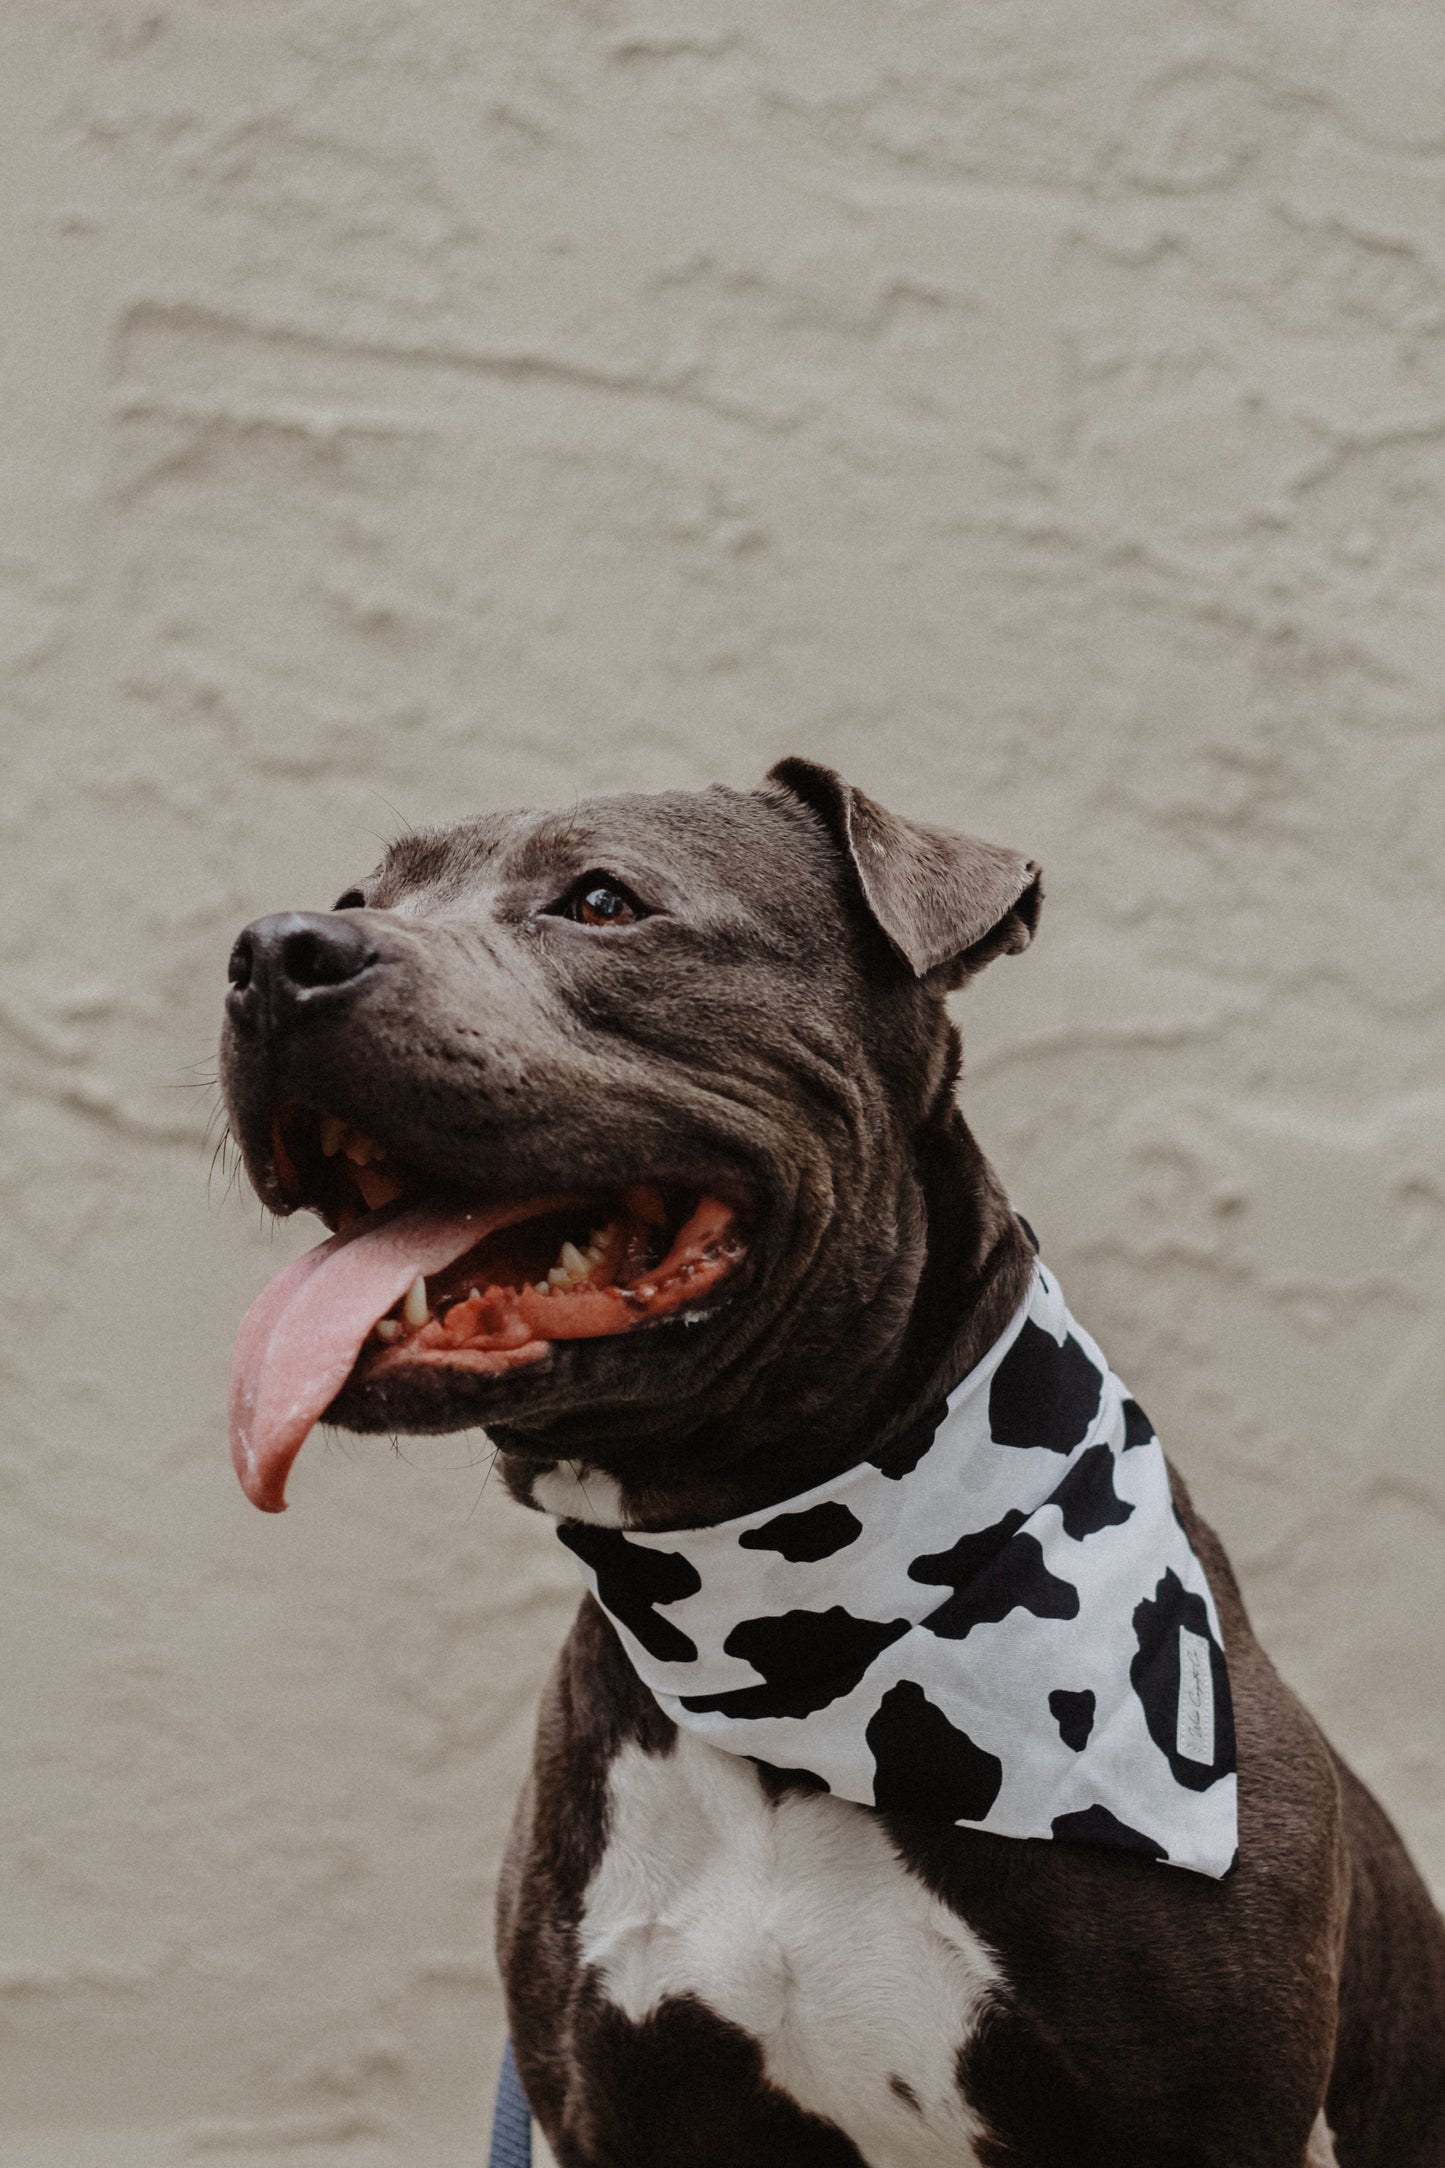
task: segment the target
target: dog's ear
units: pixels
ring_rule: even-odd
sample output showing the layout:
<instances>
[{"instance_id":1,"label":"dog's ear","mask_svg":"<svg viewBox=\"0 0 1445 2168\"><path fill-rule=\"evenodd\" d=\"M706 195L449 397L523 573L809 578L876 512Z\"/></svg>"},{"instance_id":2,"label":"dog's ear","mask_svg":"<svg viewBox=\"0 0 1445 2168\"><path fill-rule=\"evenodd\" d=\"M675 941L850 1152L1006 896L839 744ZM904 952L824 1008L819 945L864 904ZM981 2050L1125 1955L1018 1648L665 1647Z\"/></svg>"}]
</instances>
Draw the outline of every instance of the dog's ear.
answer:
<instances>
[{"instance_id":1,"label":"dog's ear","mask_svg":"<svg viewBox=\"0 0 1445 2168\"><path fill-rule=\"evenodd\" d=\"M1019 853L967 835L892 815L829 768L802 758L786 758L769 770L769 779L795 794L819 817L852 868L866 906L897 954L919 978L935 972L948 987L958 987L996 956L1024 950L1038 924L1043 892L1039 866Z\"/></svg>"}]
</instances>

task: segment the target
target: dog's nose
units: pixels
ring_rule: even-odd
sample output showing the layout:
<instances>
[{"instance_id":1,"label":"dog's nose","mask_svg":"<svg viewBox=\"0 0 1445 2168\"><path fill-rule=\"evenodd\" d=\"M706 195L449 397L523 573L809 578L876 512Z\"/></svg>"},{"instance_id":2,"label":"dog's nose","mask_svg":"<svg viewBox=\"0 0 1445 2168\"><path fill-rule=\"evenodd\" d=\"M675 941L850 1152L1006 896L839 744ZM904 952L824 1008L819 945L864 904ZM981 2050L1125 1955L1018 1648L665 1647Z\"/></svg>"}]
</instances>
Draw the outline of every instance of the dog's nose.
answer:
<instances>
[{"instance_id":1,"label":"dog's nose","mask_svg":"<svg viewBox=\"0 0 1445 2168\"><path fill-rule=\"evenodd\" d=\"M276 913L253 922L239 935L230 954L228 1009L237 1022L282 1021L286 1015L312 1002L348 992L377 962L377 952L364 929L343 914Z\"/></svg>"}]
</instances>

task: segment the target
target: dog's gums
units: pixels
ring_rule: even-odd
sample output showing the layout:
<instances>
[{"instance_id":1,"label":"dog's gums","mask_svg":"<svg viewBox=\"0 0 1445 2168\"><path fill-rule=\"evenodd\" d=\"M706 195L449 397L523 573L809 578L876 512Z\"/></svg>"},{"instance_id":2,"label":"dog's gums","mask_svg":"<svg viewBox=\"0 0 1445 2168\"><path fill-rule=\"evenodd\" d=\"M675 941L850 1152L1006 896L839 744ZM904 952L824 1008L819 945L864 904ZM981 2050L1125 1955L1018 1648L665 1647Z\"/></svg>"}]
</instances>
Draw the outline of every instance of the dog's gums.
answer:
<instances>
[{"instance_id":1,"label":"dog's gums","mask_svg":"<svg viewBox=\"0 0 1445 2168\"><path fill-rule=\"evenodd\" d=\"M276 1116L272 1142L277 1181L290 1203L316 1209L337 1232L268 1282L247 1314L237 1339L229 1401L233 1461L248 1496L262 1510L281 1511L289 1467L309 1431L352 1375L369 1382L423 1369L497 1376L544 1361L555 1342L611 1337L679 1315L696 1316L745 1255L745 1238L733 1207L708 1194L639 1183L611 1192L578 1191L496 1205L429 1195L424 1182L339 1118L292 1105ZM318 1165L335 1172L320 1194L312 1187Z\"/></svg>"},{"instance_id":2,"label":"dog's gums","mask_svg":"<svg viewBox=\"0 0 1445 2168\"><path fill-rule=\"evenodd\" d=\"M672 1237L660 1192L644 1186L624 1192L621 1207L581 1250L565 1229L594 1214L587 1201L551 1209L541 1200L534 1218L510 1225L503 1243L488 1237L429 1284L419 1272L402 1299L372 1327L379 1349L363 1351L362 1360L371 1375L418 1363L486 1371L504 1366L477 1357L508 1356L558 1340L607 1337L694 1307L723 1281L742 1254L742 1242L732 1210L715 1198L700 1197ZM539 1259L556 1249L556 1259L535 1279ZM636 1199L657 1209L639 1216Z\"/></svg>"}]
</instances>

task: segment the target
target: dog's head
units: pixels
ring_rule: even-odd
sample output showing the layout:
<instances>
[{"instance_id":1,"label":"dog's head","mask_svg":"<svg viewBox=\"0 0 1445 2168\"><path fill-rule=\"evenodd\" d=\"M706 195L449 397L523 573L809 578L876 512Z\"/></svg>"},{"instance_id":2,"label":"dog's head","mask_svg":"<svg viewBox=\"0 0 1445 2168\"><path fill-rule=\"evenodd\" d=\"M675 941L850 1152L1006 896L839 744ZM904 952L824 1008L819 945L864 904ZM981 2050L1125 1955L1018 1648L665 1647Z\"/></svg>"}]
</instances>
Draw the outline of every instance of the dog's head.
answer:
<instances>
[{"instance_id":1,"label":"dog's head","mask_svg":"<svg viewBox=\"0 0 1445 2168\"><path fill-rule=\"evenodd\" d=\"M805 1423L808 1400L885 1344L916 1293L927 1238L917 1168L921 1138L950 1117L958 1051L942 998L993 957L1028 945L1041 907L1038 869L1018 853L892 816L827 769L789 759L759 789L600 798L561 812L506 812L404 837L329 913L277 914L247 927L233 949L220 1069L232 1126L258 1194L277 1213L314 1209L336 1233L265 1289L242 1328L232 1392L233 1448L250 1497L279 1510L290 1460L320 1415L355 1430L438 1431L483 1424L521 1456L625 1454L696 1433L745 1401L781 1395Z\"/></svg>"}]
</instances>

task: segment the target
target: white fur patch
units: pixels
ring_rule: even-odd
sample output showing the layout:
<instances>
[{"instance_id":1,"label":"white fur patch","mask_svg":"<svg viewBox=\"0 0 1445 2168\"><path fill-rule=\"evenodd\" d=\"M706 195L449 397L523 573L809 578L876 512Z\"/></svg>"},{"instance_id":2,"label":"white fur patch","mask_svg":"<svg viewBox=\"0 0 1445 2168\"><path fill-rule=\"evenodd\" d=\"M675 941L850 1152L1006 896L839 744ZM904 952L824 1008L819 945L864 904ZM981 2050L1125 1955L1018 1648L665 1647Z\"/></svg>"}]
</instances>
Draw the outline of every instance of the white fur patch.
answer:
<instances>
[{"instance_id":1,"label":"white fur patch","mask_svg":"<svg viewBox=\"0 0 1445 2168\"><path fill-rule=\"evenodd\" d=\"M1337 2168L1337 2157L1332 2136L1322 2109L1312 2129L1304 2168Z\"/></svg>"},{"instance_id":2,"label":"white fur patch","mask_svg":"<svg viewBox=\"0 0 1445 2168\"><path fill-rule=\"evenodd\" d=\"M603 1527L620 1528L625 1526L621 1487L613 1478L579 1463L563 1462L533 1478L530 1494L536 1506L559 1520L570 1520Z\"/></svg>"},{"instance_id":3,"label":"white fur patch","mask_svg":"<svg viewBox=\"0 0 1445 2168\"><path fill-rule=\"evenodd\" d=\"M804 2109L836 2123L876 2168L967 2168L980 2127L955 2083L956 2058L1001 1977L996 1961L970 1930L906 1870L871 1811L824 1794L790 1794L770 1803L751 1763L681 1733L671 1756L657 1757L629 1744L616 1756L609 1775L610 1840L586 1894L579 1949L620 2009L638 2023L669 1996L691 1994L759 2041L767 2077Z\"/></svg>"}]
</instances>

